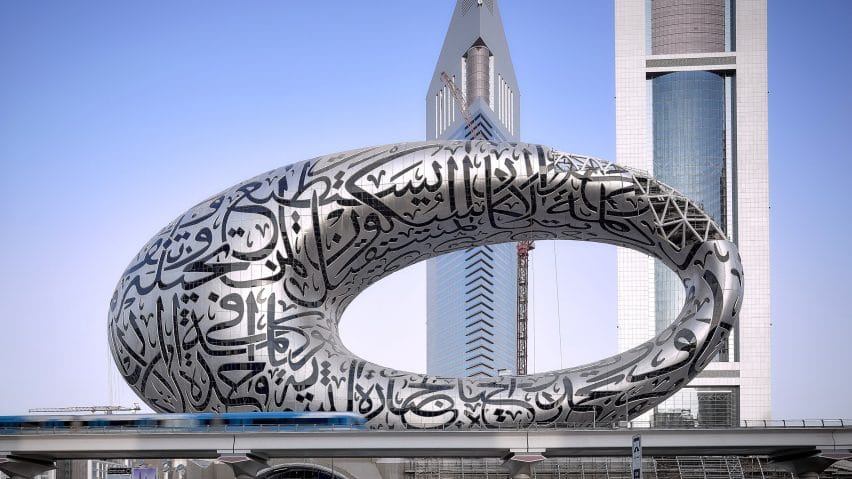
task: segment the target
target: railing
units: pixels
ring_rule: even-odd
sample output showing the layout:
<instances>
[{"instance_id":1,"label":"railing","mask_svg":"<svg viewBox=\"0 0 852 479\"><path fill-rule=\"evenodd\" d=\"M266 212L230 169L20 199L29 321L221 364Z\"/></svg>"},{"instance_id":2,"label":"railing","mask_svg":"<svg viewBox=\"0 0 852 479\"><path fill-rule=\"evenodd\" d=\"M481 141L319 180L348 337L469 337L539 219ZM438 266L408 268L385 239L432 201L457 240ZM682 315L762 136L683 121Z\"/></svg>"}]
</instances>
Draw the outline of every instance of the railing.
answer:
<instances>
[{"instance_id":1,"label":"railing","mask_svg":"<svg viewBox=\"0 0 852 479\"><path fill-rule=\"evenodd\" d=\"M775 419L771 420L741 420L737 426L710 426L698 424L677 424L655 425L650 421L622 421L611 424L568 423L535 424L523 426L511 425L475 425L462 428L452 426L421 424L409 424L391 428L363 429L346 425L305 426L299 425L252 425L172 426L168 425L154 426L149 425L139 426L82 426L60 427L24 427L18 428L0 427L0 435L19 434L115 433L131 432L150 433L168 432L197 433L296 432L326 432L359 431L370 433L405 430L416 431L496 431L578 430L597 431L626 430L728 430L780 429L852 428L852 419Z\"/></svg>"},{"instance_id":2,"label":"railing","mask_svg":"<svg viewBox=\"0 0 852 479\"><path fill-rule=\"evenodd\" d=\"M763 428L794 427L798 428L805 427L848 427L852 426L852 419L784 419L780 420L745 420L741 421L741 427L758 428Z\"/></svg>"},{"instance_id":3,"label":"railing","mask_svg":"<svg viewBox=\"0 0 852 479\"><path fill-rule=\"evenodd\" d=\"M670 424L656 424L652 421L633 420L602 424L585 423L569 423L563 422L543 424L519 425L472 425L461 428L453 426L437 425L431 426L427 423L418 424L412 423L394 428L392 430L402 429L407 430L550 430L555 429L578 430L609 430L632 429L655 430L728 430L751 429L804 428L841 428L852 427L852 419L784 419L756 420L740 420L737 425L714 425L700 424L697 420L692 423Z\"/></svg>"}]
</instances>

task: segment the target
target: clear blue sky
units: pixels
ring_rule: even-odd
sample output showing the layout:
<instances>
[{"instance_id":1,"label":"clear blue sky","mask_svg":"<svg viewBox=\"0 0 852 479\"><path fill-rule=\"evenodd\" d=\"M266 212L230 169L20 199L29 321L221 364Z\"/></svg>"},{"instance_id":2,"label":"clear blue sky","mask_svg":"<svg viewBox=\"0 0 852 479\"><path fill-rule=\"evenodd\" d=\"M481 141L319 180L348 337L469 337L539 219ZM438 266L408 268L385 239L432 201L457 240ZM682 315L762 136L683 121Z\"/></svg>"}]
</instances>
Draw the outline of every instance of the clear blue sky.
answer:
<instances>
[{"instance_id":1,"label":"clear blue sky","mask_svg":"<svg viewBox=\"0 0 852 479\"><path fill-rule=\"evenodd\" d=\"M24 412L31 407L136 401L123 385L109 394L110 363L106 341L107 306L117 279L134 254L161 226L198 201L241 180L277 166L354 147L425 138L425 95L455 1L375 1L365 2L79 2L0 2L0 249L3 253L0 329L0 414ZM847 184L852 172L852 93L849 89L852 1L769 1L770 135L773 326L773 408L775 417L852 417L852 314L848 305L851 263ZM614 160L613 2L501 0L503 18L521 90L521 136L526 141L543 143L565 150ZM539 244L533 256L535 338L531 363L539 371L560 367L557 319L561 320L565 367L615 352L615 255L612 247L561 242ZM388 366L425 370L425 272L415 266L371 288L354 303L341 323L344 337L354 351Z\"/></svg>"}]
</instances>

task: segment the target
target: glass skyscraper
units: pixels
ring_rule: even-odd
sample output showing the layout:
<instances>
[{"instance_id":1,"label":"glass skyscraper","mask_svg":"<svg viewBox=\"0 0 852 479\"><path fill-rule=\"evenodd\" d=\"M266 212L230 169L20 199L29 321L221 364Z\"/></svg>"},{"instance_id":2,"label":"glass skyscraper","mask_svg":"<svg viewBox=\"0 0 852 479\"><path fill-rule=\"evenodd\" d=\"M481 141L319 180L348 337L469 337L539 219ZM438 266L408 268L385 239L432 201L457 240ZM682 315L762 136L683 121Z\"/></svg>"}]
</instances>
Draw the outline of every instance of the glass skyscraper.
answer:
<instances>
[{"instance_id":1,"label":"glass skyscraper","mask_svg":"<svg viewBox=\"0 0 852 479\"><path fill-rule=\"evenodd\" d=\"M722 208L725 202L725 79L719 73L705 71L683 71L664 74L652 79L653 172L657 179L673 187L701 205L712 218L725 229ZM657 260L654 265L655 295L655 332L659 333L668 326L677 315L683 304L684 294L681 282L677 275Z\"/></svg>"},{"instance_id":2,"label":"glass skyscraper","mask_svg":"<svg viewBox=\"0 0 852 479\"><path fill-rule=\"evenodd\" d=\"M434 375L459 377L496 375L501 369L516 370L517 252L514 242L473 248L444 255L427 262L427 372ZM483 139L497 141L518 141L519 97L518 88L496 0L458 0L427 94L427 137L431 139ZM469 117L463 116L459 98L463 98Z\"/></svg>"},{"instance_id":3,"label":"glass skyscraper","mask_svg":"<svg viewBox=\"0 0 852 479\"><path fill-rule=\"evenodd\" d=\"M770 351L768 219L768 182L766 0L615 0L616 88L616 161L648 172L698 202L739 246L745 272L746 288L738 326L717 358L691 384L653 410L649 419L659 424L734 425L741 419L765 419L770 417ZM664 329L677 315L684 301L684 288L678 276L655 260L636 252L618 249L618 280L619 350L629 349Z\"/></svg>"}]
</instances>

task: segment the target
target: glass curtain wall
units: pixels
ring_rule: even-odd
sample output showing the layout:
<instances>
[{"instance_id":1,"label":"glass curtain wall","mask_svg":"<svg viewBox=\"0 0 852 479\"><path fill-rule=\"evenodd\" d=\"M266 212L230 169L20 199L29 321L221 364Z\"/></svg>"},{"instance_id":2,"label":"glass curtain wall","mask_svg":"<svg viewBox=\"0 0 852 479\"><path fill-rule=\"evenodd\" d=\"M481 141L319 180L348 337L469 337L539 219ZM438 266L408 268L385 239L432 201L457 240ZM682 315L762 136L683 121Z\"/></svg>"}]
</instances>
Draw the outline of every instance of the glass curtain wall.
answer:
<instances>
[{"instance_id":1,"label":"glass curtain wall","mask_svg":"<svg viewBox=\"0 0 852 479\"><path fill-rule=\"evenodd\" d=\"M724 207L725 189L725 78L717 73L702 71L686 71L666 74L652 79L653 125L653 146L654 176L698 203L721 227L725 229ZM656 331L660 332L670 324L680 311L684 298L683 286L677 275L661 263L655 262Z\"/></svg>"}]
</instances>

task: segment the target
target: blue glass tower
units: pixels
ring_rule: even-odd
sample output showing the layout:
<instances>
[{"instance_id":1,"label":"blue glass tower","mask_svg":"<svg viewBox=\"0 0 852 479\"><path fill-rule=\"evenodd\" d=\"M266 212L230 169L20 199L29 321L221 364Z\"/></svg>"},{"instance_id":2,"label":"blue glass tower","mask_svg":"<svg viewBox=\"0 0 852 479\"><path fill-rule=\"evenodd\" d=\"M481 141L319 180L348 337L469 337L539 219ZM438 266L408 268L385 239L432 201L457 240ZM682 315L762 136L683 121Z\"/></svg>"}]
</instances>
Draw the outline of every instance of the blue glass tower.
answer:
<instances>
[{"instance_id":1,"label":"blue glass tower","mask_svg":"<svg viewBox=\"0 0 852 479\"><path fill-rule=\"evenodd\" d=\"M726 179L726 87L724 74L707 71L682 71L665 74L652 79L653 157L653 166L655 177L701 204L704 210L724 229L727 222L725 217ZM655 328L657 332L663 331L677 315L683 303L684 292L681 280L668 268L657 260L655 266ZM722 355L726 361L727 349Z\"/></svg>"},{"instance_id":2,"label":"blue glass tower","mask_svg":"<svg viewBox=\"0 0 852 479\"><path fill-rule=\"evenodd\" d=\"M517 251L514 243L473 248L448 254L427 262L427 372L434 375L458 377L496 375L501 368L516 372ZM438 139L484 139L498 141L518 141L519 92L496 0L458 0L427 95L427 137ZM463 115L459 99L464 102L469 115Z\"/></svg>"}]
</instances>

